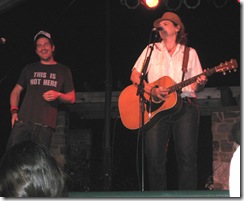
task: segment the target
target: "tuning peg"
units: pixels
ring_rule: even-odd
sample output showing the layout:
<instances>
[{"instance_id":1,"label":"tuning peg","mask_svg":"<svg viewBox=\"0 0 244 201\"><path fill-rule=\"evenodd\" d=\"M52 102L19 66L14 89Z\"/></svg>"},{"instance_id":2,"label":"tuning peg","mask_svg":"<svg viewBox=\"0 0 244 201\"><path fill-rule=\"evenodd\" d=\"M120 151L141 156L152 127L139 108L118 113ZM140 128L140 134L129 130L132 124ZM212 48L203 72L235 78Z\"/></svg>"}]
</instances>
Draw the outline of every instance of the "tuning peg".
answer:
<instances>
[{"instance_id":1,"label":"tuning peg","mask_svg":"<svg viewBox=\"0 0 244 201\"><path fill-rule=\"evenodd\" d=\"M226 75L226 72L223 72L223 75Z\"/></svg>"}]
</instances>

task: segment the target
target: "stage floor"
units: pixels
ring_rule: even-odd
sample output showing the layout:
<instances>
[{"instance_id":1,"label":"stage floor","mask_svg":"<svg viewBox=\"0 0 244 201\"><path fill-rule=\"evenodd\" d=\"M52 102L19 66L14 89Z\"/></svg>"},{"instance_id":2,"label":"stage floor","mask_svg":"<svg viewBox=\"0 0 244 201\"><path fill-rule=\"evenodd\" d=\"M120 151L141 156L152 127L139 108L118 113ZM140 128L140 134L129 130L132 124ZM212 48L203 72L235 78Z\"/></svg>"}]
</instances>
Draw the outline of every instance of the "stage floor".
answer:
<instances>
[{"instance_id":1,"label":"stage floor","mask_svg":"<svg viewBox=\"0 0 244 201\"><path fill-rule=\"evenodd\" d=\"M76 198L162 198L166 197L175 198L218 198L229 197L229 191L227 190L214 190L188 191L182 191L176 190L178 191L129 191L101 192L71 192L69 193L69 197Z\"/></svg>"}]
</instances>

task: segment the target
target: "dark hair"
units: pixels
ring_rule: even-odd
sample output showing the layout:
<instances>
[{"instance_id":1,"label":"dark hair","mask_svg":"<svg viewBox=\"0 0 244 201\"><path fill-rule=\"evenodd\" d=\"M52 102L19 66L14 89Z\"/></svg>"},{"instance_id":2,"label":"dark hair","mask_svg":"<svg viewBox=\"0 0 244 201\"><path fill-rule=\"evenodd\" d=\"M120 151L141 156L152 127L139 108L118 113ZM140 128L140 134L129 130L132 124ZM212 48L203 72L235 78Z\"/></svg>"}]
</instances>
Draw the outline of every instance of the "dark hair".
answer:
<instances>
[{"instance_id":1,"label":"dark hair","mask_svg":"<svg viewBox=\"0 0 244 201\"><path fill-rule=\"evenodd\" d=\"M60 197L67 196L66 179L65 173L61 169L58 165L55 160L51 155L49 151L46 146L29 141L25 141L14 146L9 149L4 155L1 160L0 165L0 196L5 197Z\"/></svg>"},{"instance_id":2,"label":"dark hair","mask_svg":"<svg viewBox=\"0 0 244 201\"><path fill-rule=\"evenodd\" d=\"M176 42L183 45L186 45L187 41L187 33L186 35L185 30L181 28L179 32L177 34ZM177 24L173 22L172 22L174 25L175 26L179 25Z\"/></svg>"},{"instance_id":3,"label":"dark hair","mask_svg":"<svg viewBox=\"0 0 244 201\"><path fill-rule=\"evenodd\" d=\"M181 44L182 45L187 45L187 34L186 34L184 29L181 28L179 32L177 33L176 42L177 43ZM171 21L175 27L176 26L179 24L174 23L176 22ZM158 42L161 42L162 40L162 38L160 38L159 37Z\"/></svg>"}]
</instances>

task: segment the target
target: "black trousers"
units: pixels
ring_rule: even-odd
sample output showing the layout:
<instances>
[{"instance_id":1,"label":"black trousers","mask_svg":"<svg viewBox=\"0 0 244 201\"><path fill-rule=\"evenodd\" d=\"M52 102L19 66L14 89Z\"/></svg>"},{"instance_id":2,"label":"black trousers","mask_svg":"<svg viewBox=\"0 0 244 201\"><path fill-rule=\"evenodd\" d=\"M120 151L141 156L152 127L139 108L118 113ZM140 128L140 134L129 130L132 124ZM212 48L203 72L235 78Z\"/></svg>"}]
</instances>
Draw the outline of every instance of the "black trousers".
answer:
<instances>
[{"instance_id":1,"label":"black trousers","mask_svg":"<svg viewBox=\"0 0 244 201\"><path fill-rule=\"evenodd\" d=\"M16 144L21 142L24 141L30 140L38 143L43 144L49 148L50 149L51 142L52 136L55 130L45 125L40 124L36 123L29 122L17 121L14 125L10 134L6 149L8 149Z\"/></svg>"},{"instance_id":2,"label":"black trousers","mask_svg":"<svg viewBox=\"0 0 244 201\"><path fill-rule=\"evenodd\" d=\"M187 98L183 100L183 106L180 112L175 115L170 115L166 117L161 119L157 124L145 133L145 152L147 160L147 164L149 180L149 186L150 190L167 190L167 175L166 171L167 153L167 147L170 136L173 135L174 139L175 149L178 171L176 174L178 174L178 178L179 190L197 190L197 159L198 137L198 131L200 115L198 105L195 99L187 99Z\"/></svg>"}]
</instances>

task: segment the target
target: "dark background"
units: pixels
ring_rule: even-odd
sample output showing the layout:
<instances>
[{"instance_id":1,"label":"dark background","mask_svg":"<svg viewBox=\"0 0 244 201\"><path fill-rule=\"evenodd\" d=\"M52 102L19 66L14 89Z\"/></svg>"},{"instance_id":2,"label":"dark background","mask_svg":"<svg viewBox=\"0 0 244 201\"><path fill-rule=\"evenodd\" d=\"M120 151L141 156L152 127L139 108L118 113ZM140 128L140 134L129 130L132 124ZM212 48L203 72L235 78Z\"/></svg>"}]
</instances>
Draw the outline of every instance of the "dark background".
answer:
<instances>
[{"instance_id":1,"label":"dark background","mask_svg":"<svg viewBox=\"0 0 244 201\"><path fill-rule=\"evenodd\" d=\"M181 18L188 34L188 45L193 47L197 50L201 62L204 69L216 66L233 58L239 63L239 70L235 73L227 73L227 75L215 74L210 77L206 87L235 86L240 86L240 63L241 32L240 28L241 6L237 0L201 0L199 5L195 8L190 8L184 2L192 1L169 1L167 6L163 0L157 9L149 10L140 4L136 9L129 9L124 5L124 1L116 0L85 1L81 0L20 0L7 3L7 8L3 7L3 1L0 1L0 37L6 38L6 44L0 46L0 113L1 146L0 155L4 152L5 146L10 130L9 95L17 80L21 71L25 65L38 59L34 51L33 40L34 36L38 31L43 30L50 32L56 46L56 60L70 67L72 72L76 91L106 91L107 75L111 73L111 86L113 91L119 91L129 84L130 71L141 52L148 43L153 21L161 17L164 12L169 11L176 12ZM130 155L134 156L136 137L123 127L120 122L116 125L114 134L116 138L113 145L114 153L118 154L114 162L123 173L115 178L119 179L121 175L121 189L131 183L130 178L127 184L122 178L126 175L135 174L128 167L120 165L128 162ZM212 168L208 165L204 165L204 162L210 164L209 161L204 161L209 155L204 146L211 147L211 125L209 117L202 117L201 126L202 135L200 134L200 155L206 156L199 162L203 163L202 168L201 182L205 181L211 170L203 170L205 168ZM99 136L105 122L100 120L95 129L92 122L83 123L92 127L94 136ZM127 3L131 6L135 5L135 0L128 0ZM116 123L113 119L112 126ZM205 139L206 144L202 143ZM122 166L126 169L121 170Z\"/></svg>"}]
</instances>

